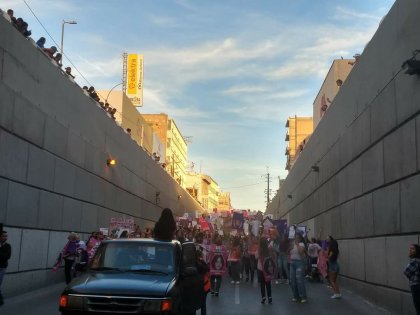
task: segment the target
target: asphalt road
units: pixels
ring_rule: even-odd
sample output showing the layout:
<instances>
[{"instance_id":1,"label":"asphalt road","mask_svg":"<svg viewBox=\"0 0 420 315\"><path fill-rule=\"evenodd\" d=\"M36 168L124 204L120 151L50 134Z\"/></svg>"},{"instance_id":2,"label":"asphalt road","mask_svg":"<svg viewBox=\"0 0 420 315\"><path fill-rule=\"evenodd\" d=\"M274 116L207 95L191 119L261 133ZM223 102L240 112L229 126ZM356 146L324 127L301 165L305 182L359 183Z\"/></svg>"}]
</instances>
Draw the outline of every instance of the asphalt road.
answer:
<instances>
[{"instance_id":1,"label":"asphalt road","mask_svg":"<svg viewBox=\"0 0 420 315\"><path fill-rule=\"evenodd\" d=\"M273 284L273 304L260 304L261 299L259 287L257 283L242 283L238 285L231 284L228 278L223 279L221 291L219 297L208 295L207 300L207 314L221 315L224 314L236 314L244 315L248 314L281 315L297 314L324 315L332 314L349 315L369 315L390 314L383 310L369 303L360 297L347 290L343 290L343 296L341 300L330 300L331 292L324 284L314 283L307 283L308 304L298 304L291 302L291 291L289 286L285 284ZM0 308L0 315L59 315L58 308L58 298L65 285L56 285L41 289L19 296L11 298L6 300L6 304ZM200 314L199 310L196 314Z\"/></svg>"}]
</instances>

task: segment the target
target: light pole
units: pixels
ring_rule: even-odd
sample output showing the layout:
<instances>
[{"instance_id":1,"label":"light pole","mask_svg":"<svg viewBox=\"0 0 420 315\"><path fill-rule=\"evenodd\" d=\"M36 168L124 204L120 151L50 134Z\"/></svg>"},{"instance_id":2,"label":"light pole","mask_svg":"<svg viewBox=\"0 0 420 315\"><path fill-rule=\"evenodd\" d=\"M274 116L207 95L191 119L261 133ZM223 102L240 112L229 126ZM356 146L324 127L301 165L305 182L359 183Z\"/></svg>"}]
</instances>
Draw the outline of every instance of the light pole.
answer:
<instances>
[{"instance_id":1,"label":"light pole","mask_svg":"<svg viewBox=\"0 0 420 315\"><path fill-rule=\"evenodd\" d=\"M107 96L105 100L106 103L108 100L108 98L112 91L117 87L123 84L125 82L121 82L112 87Z\"/></svg>"},{"instance_id":2,"label":"light pole","mask_svg":"<svg viewBox=\"0 0 420 315\"><path fill-rule=\"evenodd\" d=\"M69 21L62 20L64 21L62 21L62 25L61 42L60 50L62 57L63 58L64 58L63 49L64 32L64 25L67 24L77 24L77 22L73 20Z\"/></svg>"}]
</instances>

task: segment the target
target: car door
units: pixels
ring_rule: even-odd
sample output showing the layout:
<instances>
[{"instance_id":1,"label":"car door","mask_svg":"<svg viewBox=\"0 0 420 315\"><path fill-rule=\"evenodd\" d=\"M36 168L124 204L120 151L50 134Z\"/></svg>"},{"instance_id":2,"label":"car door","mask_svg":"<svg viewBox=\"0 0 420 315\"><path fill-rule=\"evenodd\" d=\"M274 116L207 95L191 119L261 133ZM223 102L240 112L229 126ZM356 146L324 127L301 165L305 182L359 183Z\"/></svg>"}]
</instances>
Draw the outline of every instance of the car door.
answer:
<instances>
[{"instance_id":1,"label":"car door","mask_svg":"<svg viewBox=\"0 0 420 315\"><path fill-rule=\"evenodd\" d=\"M191 242L187 242L182 244L182 251L181 274L181 281L180 290L182 302L182 314L188 314L192 313L195 314L195 310L199 309L201 304L201 300L203 296L203 276L199 274L197 268L197 264L196 251L195 244Z\"/></svg>"}]
</instances>

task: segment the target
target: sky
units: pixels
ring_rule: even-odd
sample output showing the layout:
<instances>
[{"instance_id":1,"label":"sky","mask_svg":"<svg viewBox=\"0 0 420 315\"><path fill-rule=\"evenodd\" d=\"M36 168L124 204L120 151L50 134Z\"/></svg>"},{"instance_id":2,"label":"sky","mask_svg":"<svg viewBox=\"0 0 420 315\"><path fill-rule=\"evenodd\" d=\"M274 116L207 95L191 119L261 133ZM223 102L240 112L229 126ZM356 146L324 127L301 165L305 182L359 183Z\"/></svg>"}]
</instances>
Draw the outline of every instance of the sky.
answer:
<instances>
[{"instance_id":1,"label":"sky","mask_svg":"<svg viewBox=\"0 0 420 315\"><path fill-rule=\"evenodd\" d=\"M64 46L64 66L73 64L79 72L72 68L79 85L93 85L98 90L110 89L121 81L123 52L144 54L144 106L138 110L142 113L166 113L174 119L183 136L192 137L192 143L188 145L188 160L195 164L194 171L208 174L216 181L222 190L231 192L232 207L239 209L266 210L266 174L270 173L272 198L279 187L279 179L287 177L285 151L287 144L285 140L287 118L293 116L312 116L312 104L334 59L351 58L356 53L360 53L376 31L381 20L393 6L394 0L293 0L89 0L5 0L1 0L1 9L14 9L16 17L21 17L28 22L35 42L41 35L47 38L46 46L60 46L62 20L76 20L76 25L65 25Z\"/></svg>"}]
</instances>

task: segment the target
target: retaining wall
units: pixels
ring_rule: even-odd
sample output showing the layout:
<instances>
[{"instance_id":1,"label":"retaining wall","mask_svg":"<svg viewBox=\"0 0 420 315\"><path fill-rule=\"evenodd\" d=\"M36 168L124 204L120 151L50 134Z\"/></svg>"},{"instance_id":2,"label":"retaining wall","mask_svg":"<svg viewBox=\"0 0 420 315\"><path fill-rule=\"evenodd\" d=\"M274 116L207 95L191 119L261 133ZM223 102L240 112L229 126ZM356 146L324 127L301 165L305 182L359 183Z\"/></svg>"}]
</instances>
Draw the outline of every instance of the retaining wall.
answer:
<instances>
[{"instance_id":1,"label":"retaining wall","mask_svg":"<svg viewBox=\"0 0 420 315\"><path fill-rule=\"evenodd\" d=\"M398 0L394 5L365 49L360 60L353 69L300 155L277 195L269 206L268 211L278 217L288 218L291 223L306 225L311 228L310 234L317 236L321 231L324 238L331 234L340 241L341 283L397 314L414 314L408 282L402 273L408 261L408 247L410 243L419 243L420 221L420 77L407 75L401 68L402 63L411 57L413 51L420 48L420 2L415 0ZM315 165L319 167L319 172L315 172L310 168Z\"/></svg>"}]
</instances>

